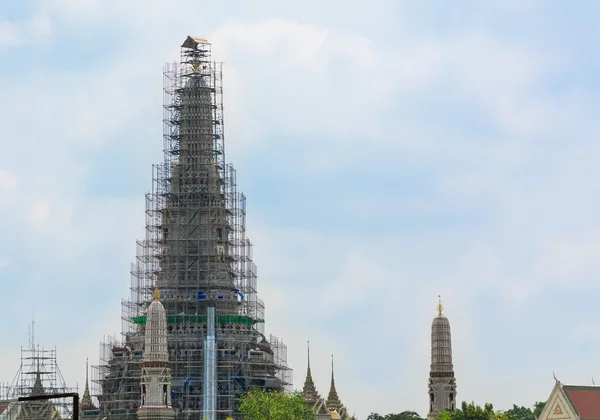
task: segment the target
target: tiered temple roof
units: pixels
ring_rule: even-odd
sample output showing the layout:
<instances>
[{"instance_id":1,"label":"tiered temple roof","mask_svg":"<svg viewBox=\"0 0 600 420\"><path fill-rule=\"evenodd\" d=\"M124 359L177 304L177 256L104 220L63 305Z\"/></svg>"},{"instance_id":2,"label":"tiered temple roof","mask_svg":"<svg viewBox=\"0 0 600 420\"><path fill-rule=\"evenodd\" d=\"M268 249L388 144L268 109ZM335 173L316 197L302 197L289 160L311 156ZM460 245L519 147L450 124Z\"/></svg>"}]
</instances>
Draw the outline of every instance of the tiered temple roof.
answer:
<instances>
[{"instance_id":1,"label":"tiered temple roof","mask_svg":"<svg viewBox=\"0 0 600 420\"><path fill-rule=\"evenodd\" d=\"M84 392L81 400L80 409L80 417L90 418L91 417L93 418L98 416L100 414L100 410L94 405L90 392L89 387L89 370L88 361L86 358L86 379Z\"/></svg>"},{"instance_id":2,"label":"tiered temple roof","mask_svg":"<svg viewBox=\"0 0 600 420\"><path fill-rule=\"evenodd\" d=\"M338 395L335 385L335 381L333 367L333 355L332 358L332 365L331 382L329 394L326 400L319 394L314 383L310 366L310 347L308 350L308 361L307 374L303 388L303 394L308 405L315 411L317 420L328 420L332 419L351 420L355 420L354 416L350 416L347 410L342 403Z\"/></svg>"}]
</instances>

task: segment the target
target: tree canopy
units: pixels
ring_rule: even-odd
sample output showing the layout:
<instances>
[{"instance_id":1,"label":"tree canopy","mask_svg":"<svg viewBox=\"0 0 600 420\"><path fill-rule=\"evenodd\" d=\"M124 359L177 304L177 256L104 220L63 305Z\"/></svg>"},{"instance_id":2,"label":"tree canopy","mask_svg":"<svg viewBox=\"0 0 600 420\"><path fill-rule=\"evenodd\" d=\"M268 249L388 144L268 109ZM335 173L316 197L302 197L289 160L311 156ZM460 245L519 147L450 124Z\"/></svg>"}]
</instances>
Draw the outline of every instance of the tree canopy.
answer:
<instances>
[{"instance_id":1,"label":"tree canopy","mask_svg":"<svg viewBox=\"0 0 600 420\"><path fill-rule=\"evenodd\" d=\"M534 420L538 418L545 405L545 402L535 402L533 409L525 407L520 407L514 404L512 409L505 411L494 411L492 404L487 403L482 407L478 406L473 403L468 404L464 401L459 409L453 412L443 411L439 412L436 420Z\"/></svg>"},{"instance_id":2,"label":"tree canopy","mask_svg":"<svg viewBox=\"0 0 600 420\"><path fill-rule=\"evenodd\" d=\"M535 420L540 416L543 409L545 405L545 402L536 402L533 407L533 409L522 406L513 405L511 409L506 411L506 414L513 420Z\"/></svg>"},{"instance_id":3,"label":"tree canopy","mask_svg":"<svg viewBox=\"0 0 600 420\"><path fill-rule=\"evenodd\" d=\"M300 392L287 393L276 391L267 392L257 387L242 397L242 401L240 407L240 412L244 413L247 420L315 420L315 413L307 406L303 396Z\"/></svg>"},{"instance_id":4,"label":"tree canopy","mask_svg":"<svg viewBox=\"0 0 600 420\"><path fill-rule=\"evenodd\" d=\"M495 413L493 407L493 405L489 403L485 403L483 407L477 406L472 402L468 404L463 401L460 409L458 409L452 413L452 420L491 420L495 419Z\"/></svg>"},{"instance_id":5,"label":"tree canopy","mask_svg":"<svg viewBox=\"0 0 600 420\"><path fill-rule=\"evenodd\" d=\"M367 420L423 420L416 412L412 411L406 411L396 414L388 414L384 416L377 413L371 413L367 418Z\"/></svg>"}]
</instances>

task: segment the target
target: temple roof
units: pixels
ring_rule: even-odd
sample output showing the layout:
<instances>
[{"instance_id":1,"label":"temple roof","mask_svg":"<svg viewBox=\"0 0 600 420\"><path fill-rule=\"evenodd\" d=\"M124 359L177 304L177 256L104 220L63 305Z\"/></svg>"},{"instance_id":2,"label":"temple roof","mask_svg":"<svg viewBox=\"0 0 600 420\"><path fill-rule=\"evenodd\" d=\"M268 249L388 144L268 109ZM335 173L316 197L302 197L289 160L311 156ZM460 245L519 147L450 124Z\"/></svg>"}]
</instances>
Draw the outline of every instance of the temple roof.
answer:
<instances>
[{"instance_id":1,"label":"temple roof","mask_svg":"<svg viewBox=\"0 0 600 420\"><path fill-rule=\"evenodd\" d=\"M333 354L332 357L332 368L331 385L327 401L317 392L312 376L310 365L310 347L308 347L308 357L307 374L303 388L304 397L308 404L316 414L318 419L326 418L329 419L354 420L354 416L350 416L347 410L339 399L335 385L335 381L333 367Z\"/></svg>"},{"instance_id":2,"label":"temple roof","mask_svg":"<svg viewBox=\"0 0 600 420\"><path fill-rule=\"evenodd\" d=\"M335 387L334 371L333 358L332 354L332 365L331 382L329 394L327 398L327 408L331 411L338 411L343 406L340 400Z\"/></svg>"},{"instance_id":3,"label":"temple roof","mask_svg":"<svg viewBox=\"0 0 600 420\"><path fill-rule=\"evenodd\" d=\"M327 409L326 402L323 398L323 397L319 395L315 403L310 405L313 410L319 417L322 416L330 416L330 411Z\"/></svg>"},{"instance_id":4,"label":"temple roof","mask_svg":"<svg viewBox=\"0 0 600 420\"><path fill-rule=\"evenodd\" d=\"M574 420L600 420L600 386L588 386L564 385L555 378L556 382L552 391L539 418Z\"/></svg>"},{"instance_id":5,"label":"temple roof","mask_svg":"<svg viewBox=\"0 0 600 420\"><path fill-rule=\"evenodd\" d=\"M313 404L316 403L319 398L319 395L317 391L312 377L310 365L310 348L308 342L308 356L307 373L303 388L303 393L306 401Z\"/></svg>"},{"instance_id":6,"label":"temple roof","mask_svg":"<svg viewBox=\"0 0 600 420\"><path fill-rule=\"evenodd\" d=\"M41 376L39 369L39 365L38 367L38 371L36 373L36 378L33 386L31 390L31 395L34 396L41 395L45 394L45 390L42 383Z\"/></svg>"},{"instance_id":7,"label":"temple roof","mask_svg":"<svg viewBox=\"0 0 600 420\"><path fill-rule=\"evenodd\" d=\"M86 358L86 380L84 393L81 400L81 405L80 407L82 411L94 410L98 409L94 406L92 399L89 389L89 382L88 371L89 373L88 362Z\"/></svg>"},{"instance_id":8,"label":"temple roof","mask_svg":"<svg viewBox=\"0 0 600 420\"><path fill-rule=\"evenodd\" d=\"M563 385L562 388L565 393L568 397L574 409L579 415L581 420L600 420L600 386L581 386Z\"/></svg>"},{"instance_id":9,"label":"temple roof","mask_svg":"<svg viewBox=\"0 0 600 420\"><path fill-rule=\"evenodd\" d=\"M188 36L182 45L183 48L191 48L195 49L198 45L205 44L209 44L209 42L205 39L200 37L192 36Z\"/></svg>"}]
</instances>

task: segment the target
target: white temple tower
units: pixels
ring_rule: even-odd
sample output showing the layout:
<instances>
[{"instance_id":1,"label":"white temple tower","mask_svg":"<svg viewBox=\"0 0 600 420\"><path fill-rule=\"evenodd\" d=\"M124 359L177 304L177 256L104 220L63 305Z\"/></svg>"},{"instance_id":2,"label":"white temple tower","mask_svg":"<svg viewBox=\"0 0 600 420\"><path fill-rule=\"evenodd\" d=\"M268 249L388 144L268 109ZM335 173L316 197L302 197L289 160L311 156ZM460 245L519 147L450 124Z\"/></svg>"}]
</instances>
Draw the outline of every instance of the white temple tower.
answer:
<instances>
[{"instance_id":1,"label":"white temple tower","mask_svg":"<svg viewBox=\"0 0 600 420\"><path fill-rule=\"evenodd\" d=\"M145 335L145 346L142 363L141 394L141 405L138 410L138 420L153 419L175 419L175 413L171 405L171 376L167 342L167 321L164 307L159 300L160 295L157 287L154 293L154 301L148 306Z\"/></svg>"},{"instance_id":2,"label":"white temple tower","mask_svg":"<svg viewBox=\"0 0 600 420\"><path fill-rule=\"evenodd\" d=\"M456 382L454 374L452 359L451 333L449 320L442 314L443 308L440 300L438 307L438 316L435 317L432 323L431 344L431 365L428 391L429 389L429 410L428 419L432 419L436 418L438 412L443 410L450 411L454 411L456 407Z\"/></svg>"}]
</instances>

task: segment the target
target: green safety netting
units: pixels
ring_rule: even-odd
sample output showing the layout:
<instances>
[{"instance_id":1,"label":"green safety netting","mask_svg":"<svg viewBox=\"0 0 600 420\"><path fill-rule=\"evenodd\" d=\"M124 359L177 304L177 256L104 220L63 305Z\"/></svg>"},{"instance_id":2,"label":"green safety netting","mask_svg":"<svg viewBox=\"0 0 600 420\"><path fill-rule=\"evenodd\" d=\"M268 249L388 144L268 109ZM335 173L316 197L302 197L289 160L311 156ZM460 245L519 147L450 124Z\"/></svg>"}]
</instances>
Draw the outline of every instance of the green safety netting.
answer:
<instances>
[{"instance_id":1,"label":"green safety netting","mask_svg":"<svg viewBox=\"0 0 600 420\"><path fill-rule=\"evenodd\" d=\"M256 323L264 322L264 319L254 319L247 316L233 315L231 316L217 316L216 323L219 324L235 324L252 325ZM207 323L207 316L199 315L175 315L173 316L167 316L167 324L186 323ZM146 324L146 316L138 316L136 317L132 317L132 321L136 324Z\"/></svg>"}]
</instances>

